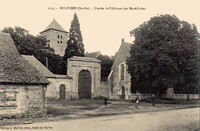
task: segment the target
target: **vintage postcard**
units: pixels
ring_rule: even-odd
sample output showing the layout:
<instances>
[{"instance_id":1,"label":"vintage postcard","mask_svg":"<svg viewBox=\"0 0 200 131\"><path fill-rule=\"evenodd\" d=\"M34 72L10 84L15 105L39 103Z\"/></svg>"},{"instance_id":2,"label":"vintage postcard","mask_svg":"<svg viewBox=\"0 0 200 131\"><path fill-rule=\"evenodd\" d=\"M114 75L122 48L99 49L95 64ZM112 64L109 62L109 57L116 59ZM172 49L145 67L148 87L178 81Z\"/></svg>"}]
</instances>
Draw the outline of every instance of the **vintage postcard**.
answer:
<instances>
[{"instance_id":1,"label":"vintage postcard","mask_svg":"<svg viewBox=\"0 0 200 131\"><path fill-rule=\"evenodd\" d=\"M199 54L200 44L200 14L199 1L161 0L75 0L1 0L0 9L0 124L0 130L5 131L97 131L164 131L170 130L177 131L200 130L199 119L199 98L200 58Z\"/></svg>"}]
</instances>

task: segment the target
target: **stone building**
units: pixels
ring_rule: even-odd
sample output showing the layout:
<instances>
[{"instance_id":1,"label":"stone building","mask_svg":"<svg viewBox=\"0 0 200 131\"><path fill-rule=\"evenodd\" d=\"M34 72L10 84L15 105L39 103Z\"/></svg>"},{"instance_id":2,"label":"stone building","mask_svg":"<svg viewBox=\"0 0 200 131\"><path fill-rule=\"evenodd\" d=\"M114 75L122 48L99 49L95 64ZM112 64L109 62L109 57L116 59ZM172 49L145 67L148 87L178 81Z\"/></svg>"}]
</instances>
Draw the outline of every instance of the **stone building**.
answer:
<instances>
[{"instance_id":1,"label":"stone building","mask_svg":"<svg viewBox=\"0 0 200 131\"><path fill-rule=\"evenodd\" d=\"M127 70L128 66L126 63L126 58L129 57L130 57L130 51L131 43L128 43L123 40L125 39L122 39L121 45L119 49L116 57L114 62L110 73L108 77L108 78L110 85L109 95L109 99L129 99L131 94L131 77Z\"/></svg>"},{"instance_id":2,"label":"stone building","mask_svg":"<svg viewBox=\"0 0 200 131\"><path fill-rule=\"evenodd\" d=\"M33 56L25 55L21 55L32 65L42 74L47 78L50 83L47 87L46 96L47 98L64 99L71 99L70 95L70 91L71 83L72 78L67 75L58 75L54 74L50 71L39 61Z\"/></svg>"},{"instance_id":3,"label":"stone building","mask_svg":"<svg viewBox=\"0 0 200 131\"><path fill-rule=\"evenodd\" d=\"M54 74L51 72L41 63L33 56L26 56L25 54L24 58L38 70L42 74L47 78L50 83L47 88L46 95L47 98L62 99L88 99L92 98L97 97L100 95L100 77L101 71L100 60L98 60L94 58L81 57L77 57L75 56L69 59L68 60L67 70L68 69L67 75L58 75Z\"/></svg>"},{"instance_id":4,"label":"stone building","mask_svg":"<svg viewBox=\"0 0 200 131\"><path fill-rule=\"evenodd\" d=\"M45 91L49 82L46 78L21 56L17 50L11 37L9 34L0 32L0 116L21 115L29 115L33 116L44 115L46 109L45 108Z\"/></svg>"},{"instance_id":5,"label":"stone building","mask_svg":"<svg viewBox=\"0 0 200 131\"><path fill-rule=\"evenodd\" d=\"M44 31L40 32L41 36L43 36L47 39L47 43L50 47L54 49L56 54L59 54L60 56L64 56L65 50L67 46L67 42L69 37L68 34L68 32L64 30L58 22L54 19L46 28Z\"/></svg>"}]
</instances>

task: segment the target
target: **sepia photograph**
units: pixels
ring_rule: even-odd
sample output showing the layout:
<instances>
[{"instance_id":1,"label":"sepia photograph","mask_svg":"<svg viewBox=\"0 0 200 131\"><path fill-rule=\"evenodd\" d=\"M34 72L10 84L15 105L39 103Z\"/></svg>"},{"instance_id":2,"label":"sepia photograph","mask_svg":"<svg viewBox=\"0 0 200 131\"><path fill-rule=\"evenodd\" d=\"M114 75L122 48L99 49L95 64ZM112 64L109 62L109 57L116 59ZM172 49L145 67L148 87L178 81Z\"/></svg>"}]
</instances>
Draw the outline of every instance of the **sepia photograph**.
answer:
<instances>
[{"instance_id":1,"label":"sepia photograph","mask_svg":"<svg viewBox=\"0 0 200 131\"><path fill-rule=\"evenodd\" d=\"M200 26L200 2L196 0L191 1L171 0L92 0L18 0L14 1L10 0L0 0L0 131L120 131L200 131Z\"/></svg>"}]
</instances>

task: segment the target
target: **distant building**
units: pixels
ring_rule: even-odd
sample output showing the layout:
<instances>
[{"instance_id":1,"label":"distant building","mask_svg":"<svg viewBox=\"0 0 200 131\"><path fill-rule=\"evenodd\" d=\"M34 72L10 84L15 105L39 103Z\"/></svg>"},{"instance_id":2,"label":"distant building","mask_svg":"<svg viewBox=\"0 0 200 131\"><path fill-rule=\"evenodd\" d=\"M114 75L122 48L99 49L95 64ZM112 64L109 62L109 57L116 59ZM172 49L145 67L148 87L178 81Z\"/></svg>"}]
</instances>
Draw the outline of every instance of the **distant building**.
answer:
<instances>
[{"instance_id":1,"label":"distant building","mask_svg":"<svg viewBox=\"0 0 200 131\"><path fill-rule=\"evenodd\" d=\"M122 39L121 45L118 51L114 62L110 73L108 77L108 79L110 84L109 97L111 99L129 99L129 98L131 94L131 77L127 70L128 69L128 65L126 63L126 58L129 57L130 57L130 51L131 43L128 43L123 40L125 39Z\"/></svg>"},{"instance_id":2,"label":"distant building","mask_svg":"<svg viewBox=\"0 0 200 131\"><path fill-rule=\"evenodd\" d=\"M95 51L97 52L89 52L91 53L86 52L85 57L96 58L101 55L101 52L99 51Z\"/></svg>"},{"instance_id":3,"label":"distant building","mask_svg":"<svg viewBox=\"0 0 200 131\"><path fill-rule=\"evenodd\" d=\"M0 116L23 115L37 116L44 115L45 111L46 111L45 106L45 93L47 86L49 82L42 74L20 55L15 46L14 42L9 34L0 32Z\"/></svg>"},{"instance_id":4,"label":"distant building","mask_svg":"<svg viewBox=\"0 0 200 131\"><path fill-rule=\"evenodd\" d=\"M59 56L64 56L65 50L67 46L67 42L69 37L68 32L64 30L58 22L54 19L46 28L46 29L39 33L42 35L40 36L44 36L47 40L47 45L48 45L52 48L54 49L55 53L61 55Z\"/></svg>"}]
</instances>

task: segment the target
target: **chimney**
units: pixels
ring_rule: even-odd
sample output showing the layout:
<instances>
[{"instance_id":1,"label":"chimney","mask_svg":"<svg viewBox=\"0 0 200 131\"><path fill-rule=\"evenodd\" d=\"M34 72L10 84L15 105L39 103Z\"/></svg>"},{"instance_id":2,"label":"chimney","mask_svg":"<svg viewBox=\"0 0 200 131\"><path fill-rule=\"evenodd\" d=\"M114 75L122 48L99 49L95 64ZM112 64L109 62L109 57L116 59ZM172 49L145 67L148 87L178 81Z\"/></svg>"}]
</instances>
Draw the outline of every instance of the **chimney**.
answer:
<instances>
[{"instance_id":1,"label":"chimney","mask_svg":"<svg viewBox=\"0 0 200 131\"><path fill-rule=\"evenodd\" d=\"M124 38L122 38L121 42L124 43Z\"/></svg>"}]
</instances>

